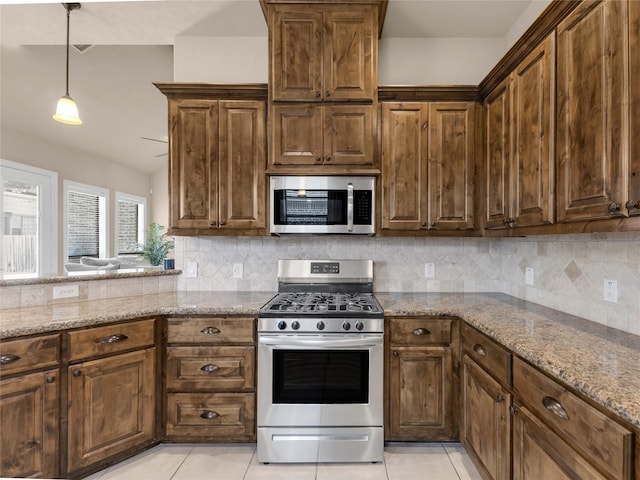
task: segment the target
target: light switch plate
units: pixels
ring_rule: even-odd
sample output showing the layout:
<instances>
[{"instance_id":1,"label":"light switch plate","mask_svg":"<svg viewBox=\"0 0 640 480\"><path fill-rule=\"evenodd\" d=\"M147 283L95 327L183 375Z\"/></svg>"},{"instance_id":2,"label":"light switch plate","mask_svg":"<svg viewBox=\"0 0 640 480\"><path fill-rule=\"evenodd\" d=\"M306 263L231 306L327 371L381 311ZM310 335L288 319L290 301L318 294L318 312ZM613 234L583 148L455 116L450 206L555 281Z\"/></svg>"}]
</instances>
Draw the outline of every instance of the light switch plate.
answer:
<instances>
[{"instance_id":1,"label":"light switch plate","mask_svg":"<svg viewBox=\"0 0 640 480\"><path fill-rule=\"evenodd\" d=\"M534 284L534 269L531 267L526 267L525 274L525 283L528 285L533 286Z\"/></svg>"},{"instance_id":2,"label":"light switch plate","mask_svg":"<svg viewBox=\"0 0 640 480\"><path fill-rule=\"evenodd\" d=\"M435 278L435 265L436 264L428 262L430 263L425 263L425 278Z\"/></svg>"},{"instance_id":3,"label":"light switch plate","mask_svg":"<svg viewBox=\"0 0 640 480\"><path fill-rule=\"evenodd\" d=\"M188 278L196 278L198 274L198 266L197 262L186 262L185 269L185 277Z\"/></svg>"},{"instance_id":4,"label":"light switch plate","mask_svg":"<svg viewBox=\"0 0 640 480\"><path fill-rule=\"evenodd\" d=\"M243 278L243 263L234 263L233 266L233 278Z\"/></svg>"},{"instance_id":5,"label":"light switch plate","mask_svg":"<svg viewBox=\"0 0 640 480\"><path fill-rule=\"evenodd\" d=\"M71 298L79 296L79 285L66 285L62 286L53 286L53 299Z\"/></svg>"}]
</instances>

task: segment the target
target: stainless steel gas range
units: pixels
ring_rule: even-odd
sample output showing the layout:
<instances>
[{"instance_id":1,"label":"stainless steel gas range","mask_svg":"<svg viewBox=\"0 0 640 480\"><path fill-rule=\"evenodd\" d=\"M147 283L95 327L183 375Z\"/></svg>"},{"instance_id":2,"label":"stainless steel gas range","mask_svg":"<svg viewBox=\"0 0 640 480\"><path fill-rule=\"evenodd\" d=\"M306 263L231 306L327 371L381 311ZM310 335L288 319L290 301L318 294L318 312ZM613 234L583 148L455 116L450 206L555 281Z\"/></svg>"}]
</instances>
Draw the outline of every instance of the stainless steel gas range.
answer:
<instances>
[{"instance_id":1,"label":"stainless steel gas range","mask_svg":"<svg viewBox=\"0 0 640 480\"><path fill-rule=\"evenodd\" d=\"M383 311L373 294L373 262L368 260L282 260L278 264L278 294L262 307L258 316L258 370L257 453L259 462L379 462L383 460Z\"/></svg>"}]
</instances>

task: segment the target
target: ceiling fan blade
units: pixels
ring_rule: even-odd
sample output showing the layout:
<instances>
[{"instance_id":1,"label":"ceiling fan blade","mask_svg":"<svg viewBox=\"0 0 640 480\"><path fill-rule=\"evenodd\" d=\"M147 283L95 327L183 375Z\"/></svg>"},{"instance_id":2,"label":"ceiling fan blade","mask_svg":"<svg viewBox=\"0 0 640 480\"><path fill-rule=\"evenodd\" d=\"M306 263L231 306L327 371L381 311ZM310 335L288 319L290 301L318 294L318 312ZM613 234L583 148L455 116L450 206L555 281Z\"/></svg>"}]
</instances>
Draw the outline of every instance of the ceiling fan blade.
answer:
<instances>
[{"instance_id":1,"label":"ceiling fan blade","mask_svg":"<svg viewBox=\"0 0 640 480\"><path fill-rule=\"evenodd\" d=\"M155 155L154 158L156 158L165 156L169 155L167 153L163 153L161 154Z\"/></svg>"},{"instance_id":2,"label":"ceiling fan blade","mask_svg":"<svg viewBox=\"0 0 640 480\"><path fill-rule=\"evenodd\" d=\"M163 143L167 144L168 142L168 141L160 139L151 138L149 137L142 136L139 138L151 141L160 142L158 143Z\"/></svg>"}]
</instances>

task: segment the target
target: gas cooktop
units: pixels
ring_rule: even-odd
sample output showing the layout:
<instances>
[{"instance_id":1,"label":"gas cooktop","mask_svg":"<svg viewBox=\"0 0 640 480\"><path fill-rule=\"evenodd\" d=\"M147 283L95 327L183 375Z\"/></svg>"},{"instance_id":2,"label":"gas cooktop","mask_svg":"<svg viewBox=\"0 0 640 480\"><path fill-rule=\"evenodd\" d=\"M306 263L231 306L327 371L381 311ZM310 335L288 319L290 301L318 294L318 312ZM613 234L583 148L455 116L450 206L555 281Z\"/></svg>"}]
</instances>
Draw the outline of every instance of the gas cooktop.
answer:
<instances>
[{"instance_id":1,"label":"gas cooktop","mask_svg":"<svg viewBox=\"0 0 640 480\"><path fill-rule=\"evenodd\" d=\"M374 296L370 293L311 292L290 292L276 294L260 311L260 316L307 315L334 316L383 316L383 310Z\"/></svg>"}]
</instances>

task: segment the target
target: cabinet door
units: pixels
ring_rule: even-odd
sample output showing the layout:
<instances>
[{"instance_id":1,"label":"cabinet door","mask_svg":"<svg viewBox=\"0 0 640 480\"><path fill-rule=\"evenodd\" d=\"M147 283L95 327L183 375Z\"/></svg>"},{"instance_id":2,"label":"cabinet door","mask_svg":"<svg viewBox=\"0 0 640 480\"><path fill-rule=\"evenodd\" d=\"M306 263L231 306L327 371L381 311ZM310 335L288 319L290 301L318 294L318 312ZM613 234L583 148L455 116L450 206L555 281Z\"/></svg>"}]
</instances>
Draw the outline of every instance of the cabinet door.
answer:
<instances>
[{"instance_id":1,"label":"cabinet door","mask_svg":"<svg viewBox=\"0 0 640 480\"><path fill-rule=\"evenodd\" d=\"M0 431L9 433L0 437L0 477L42 477L53 478L58 476L59 396L59 369L26 375L22 377L0 381Z\"/></svg>"},{"instance_id":2,"label":"cabinet door","mask_svg":"<svg viewBox=\"0 0 640 480\"><path fill-rule=\"evenodd\" d=\"M304 8L288 9L281 10L279 4L273 7L271 28L269 29L271 49L271 80L270 84L273 100L319 100L323 97L322 85L323 51L322 47L323 37L323 15L321 11L309 6Z\"/></svg>"},{"instance_id":3,"label":"cabinet door","mask_svg":"<svg viewBox=\"0 0 640 480\"><path fill-rule=\"evenodd\" d=\"M382 229L405 230L418 230L427 228L427 170L429 103L392 103L382 103L382 176Z\"/></svg>"},{"instance_id":4,"label":"cabinet door","mask_svg":"<svg viewBox=\"0 0 640 480\"><path fill-rule=\"evenodd\" d=\"M559 221L585 220L623 215L626 198L626 167L623 152L624 130L624 80L625 54L623 33L626 20L626 2L611 0L583 2L558 28L558 56L557 60L558 76L558 114L557 131L558 153L558 187L557 212Z\"/></svg>"},{"instance_id":5,"label":"cabinet door","mask_svg":"<svg viewBox=\"0 0 640 480\"><path fill-rule=\"evenodd\" d=\"M390 397L388 431L387 440L436 441L453 440L453 412L452 349L444 347L416 348L412 347L392 347L390 356L389 391Z\"/></svg>"},{"instance_id":6,"label":"cabinet door","mask_svg":"<svg viewBox=\"0 0 640 480\"><path fill-rule=\"evenodd\" d=\"M510 476L510 463L511 453L510 434L511 418L509 412L509 407L511 403L511 395L494 379L465 354L462 363L461 421L460 432L461 441L469 454L486 478L494 480L508 480ZM538 477L542 478L556 478L554 477Z\"/></svg>"},{"instance_id":7,"label":"cabinet door","mask_svg":"<svg viewBox=\"0 0 640 480\"><path fill-rule=\"evenodd\" d=\"M377 27L374 23L373 7L350 5L343 10L325 12L324 39L324 100L345 100L349 99L366 100L374 100L374 91L377 87Z\"/></svg>"},{"instance_id":8,"label":"cabinet door","mask_svg":"<svg viewBox=\"0 0 640 480\"><path fill-rule=\"evenodd\" d=\"M510 77L497 86L487 98L484 103L485 121L485 165L486 227L490 229L508 227L511 213L510 208L511 189L510 182L511 156L511 104Z\"/></svg>"},{"instance_id":9,"label":"cabinet door","mask_svg":"<svg viewBox=\"0 0 640 480\"><path fill-rule=\"evenodd\" d=\"M324 139L323 143L324 159L324 165L332 165L364 167L374 167L374 149L373 128L375 111L373 106L343 105L325 105L324 110Z\"/></svg>"},{"instance_id":10,"label":"cabinet door","mask_svg":"<svg viewBox=\"0 0 640 480\"><path fill-rule=\"evenodd\" d=\"M524 407L518 410L514 417L513 434L513 480L538 480L543 479L566 480L604 480L608 478L601 474L585 460L574 451Z\"/></svg>"},{"instance_id":11,"label":"cabinet door","mask_svg":"<svg viewBox=\"0 0 640 480\"><path fill-rule=\"evenodd\" d=\"M266 216L265 212L266 196L265 167L265 104L259 101L220 101L219 124L219 182L218 186L219 210L219 227L227 229L260 229L266 227Z\"/></svg>"},{"instance_id":12,"label":"cabinet door","mask_svg":"<svg viewBox=\"0 0 640 480\"><path fill-rule=\"evenodd\" d=\"M270 166L280 167L285 166L299 166L322 165L323 159L323 115L321 105L272 105L272 114L270 122L272 130L272 136L270 162Z\"/></svg>"},{"instance_id":13,"label":"cabinet door","mask_svg":"<svg viewBox=\"0 0 640 480\"><path fill-rule=\"evenodd\" d=\"M474 229L475 143L475 103L433 103L430 108L429 165L429 197L430 209L429 228L448 230Z\"/></svg>"},{"instance_id":14,"label":"cabinet door","mask_svg":"<svg viewBox=\"0 0 640 480\"><path fill-rule=\"evenodd\" d=\"M69 472L82 468L137 446L153 441L154 437L155 407L155 348L123 354L69 366L69 395L68 418L69 423L68 454L68 468Z\"/></svg>"},{"instance_id":15,"label":"cabinet door","mask_svg":"<svg viewBox=\"0 0 640 480\"><path fill-rule=\"evenodd\" d=\"M555 72L555 35L552 35L539 45L515 70L512 75L513 107L513 170L515 191L512 193L514 226L527 226L549 224L554 222L554 170Z\"/></svg>"},{"instance_id":16,"label":"cabinet door","mask_svg":"<svg viewBox=\"0 0 640 480\"><path fill-rule=\"evenodd\" d=\"M209 100L170 100L169 105L170 131L170 157L169 168L170 190L170 227L178 229L208 229L216 225L218 208L215 187L217 180L218 111L218 102Z\"/></svg>"},{"instance_id":17,"label":"cabinet door","mask_svg":"<svg viewBox=\"0 0 640 480\"><path fill-rule=\"evenodd\" d=\"M640 83L640 2L636 1L629 1L629 31L630 35L629 44L629 70L630 100L630 125L629 129L630 135L629 162L630 160L629 177L629 189L628 202L626 206L630 215L640 215L640 133L640 88L637 87Z\"/></svg>"}]
</instances>

